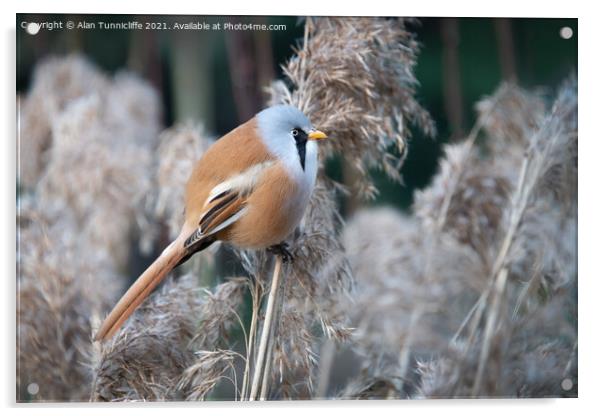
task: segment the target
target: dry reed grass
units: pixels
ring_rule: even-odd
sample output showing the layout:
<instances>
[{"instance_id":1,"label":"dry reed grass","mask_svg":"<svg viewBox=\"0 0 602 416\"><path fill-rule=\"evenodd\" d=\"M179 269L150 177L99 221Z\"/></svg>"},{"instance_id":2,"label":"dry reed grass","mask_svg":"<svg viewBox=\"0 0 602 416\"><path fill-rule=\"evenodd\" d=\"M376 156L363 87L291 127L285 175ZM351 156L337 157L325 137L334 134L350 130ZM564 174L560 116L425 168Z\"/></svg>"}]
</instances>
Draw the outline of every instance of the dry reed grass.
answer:
<instances>
[{"instance_id":1,"label":"dry reed grass","mask_svg":"<svg viewBox=\"0 0 602 416\"><path fill-rule=\"evenodd\" d=\"M136 228L143 225L145 219L137 213L150 183L147 170L158 131L159 104L156 92L132 74L120 73L110 78L78 55L65 58L49 58L37 66L31 91L21 101L20 159L18 181L21 186L18 203L18 315L19 326L17 335L19 372L17 390L19 400L29 400L28 385L35 383L39 390L33 400L88 400L92 375L86 364L90 355L90 335L94 324L115 299L123 284L123 274ZM142 109L135 104L142 100L148 104Z\"/></svg>"},{"instance_id":2,"label":"dry reed grass","mask_svg":"<svg viewBox=\"0 0 602 416\"><path fill-rule=\"evenodd\" d=\"M278 292L274 292L274 325L263 325L273 258L264 252L235 251L249 277L228 279L211 290L203 288L198 270L170 280L150 298L109 343L93 346L89 336L124 283L125 267L134 243L148 248L179 231L182 193L190 168L211 143L200 127L180 124L159 134L160 109L155 91L130 73L109 77L81 58L51 59L38 66L31 91L21 99L21 157L19 211L18 399L119 401L202 400L217 398L250 399L254 377L258 380L256 395L266 399L308 399L324 393L329 397L365 399L381 398L494 396L529 397L576 394L576 147L576 79L568 79L551 107L545 97L507 84L478 104L479 122L465 142L446 146L440 169L430 186L416 194L413 210L405 215L387 207L361 211L345 225L340 216L336 198L348 191L325 176L322 163L330 156L344 157L364 178L352 192L370 199L377 191L369 177L369 168L380 168L395 180L406 153L410 124L433 134L434 124L415 98L417 82L413 74L418 46L404 19L308 18L303 41L284 68L286 77L269 88L272 103L290 103L304 110L314 124L332 136L322 154L318 183L302 223L289 242L295 261L284 266ZM317 378L339 370L337 359L347 348L353 351L355 374L331 387L327 376L316 394ZM261 330L267 331L265 367L257 366ZM37 383L41 390L34 398L26 393L29 383ZM570 391L561 390L560 383L567 377L575 384ZM251 324L244 320L249 292ZM232 337L239 328L244 339ZM320 353L327 345L332 354Z\"/></svg>"},{"instance_id":3,"label":"dry reed grass","mask_svg":"<svg viewBox=\"0 0 602 416\"><path fill-rule=\"evenodd\" d=\"M338 18L307 18L304 39L296 53L283 68L287 80L275 81L268 90L271 104L286 103L298 107L318 126L332 137L321 150L322 164L329 156L338 155L348 159L361 173L364 181L354 190L368 199L377 192L367 173L368 168L380 168L394 179L400 179L397 172L406 154L410 123L415 123L427 133L434 133L434 126L427 112L419 105L414 97L417 82L412 73L416 60L417 44L402 19ZM297 234L289 241L295 261L285 269L279 319L280 324L275 329L268 357L274 357L267 364L272 373L263 375L265 399L280 397L310 398L313 394L313 382L318 364L317 351L322 336L345 342L349 337L348 314L340 300L348 298L353 285L346 257L338 236L341 223L335 201L341 187L320 173L312 199ZM259 281L267 276L265 259L243 260L248 272ZM317 324L322 328L322 335L313 330ZM254 253L243 253L243 257L258 256ZM271 390L265 384L273 386Z\"/></svg>"},{"instance_id":4,"label":"dry reed grass","mask_svg":"<svg viewBox=\"0 0 602 416\"><path fill-rule=\"evenodd\" d=\"M228 336L233 327L240 324L237 309L241 302L246 279L232 279L217 286L213 292L200 288L197 275L187 274L167 283L162 290L152 296L116 335L111 341L98 347L95 353L93 368L95 376L92 401L136 401L193 400L203 399L222 378L222 374L239 354L226 349L229 344Z\"/></svg>"},{"instance_id":5,"label":"dry reed grass","mask_svg":"<svg viewBox=\"0 0 602 416\"><path fill-rule=\"evenodd\" d=\"M483 153L474 144L475 135L464 142L447 146L439 172L429 187L417 193L411 216L404 216L391 210L372 210L360 213L345 227L344 240L358 284L356 310L358 354L367 358L362 367L367 377L381 377L376 364L397 365L387 397L531 397L576 395L576 249L577 99L575 78L569 78L561 87L552 105L547 105L544 97L510 85L502 85L495 94L479 103L479 126L485 130ZM570 379L573 387L564 391L561 386L564 379ZM360 393L352 388L342 394L355 398Z\"/></svg>"},{"instance_id":6,"label":"dry reed grass","mask_svg":"<svg viewBox=\"0 0 602 416\"><path fill-rule=\"evenodd\" d=\"M85 364L90 346L90 335L94 320L107 308L117 295L120 287L116 272L112 266L112 259L104 253L95 251L88 245L88 255L82 258L80 244L75 233L66 232L74 227L69 218L49 219L45 212L30 202L23 201L19 217L18 271L19 277L17 286L17 396L19 400L29 400L28 387L36 385L39 390L34 399L44 401L87 400L89 393L90 373ZM95 293L94 288L105 287L102 293Z\"/></svg>"},{"instance_id":7,"label":"dry reed grass","mask_svg":"<svg viewBox=\"0 0 602 416\"><path fill-rule=\"evenodd\" d=\"M202 308L200 292L194 276L186 275L165 284L161 291L150 298L124 327L106 344L96 346L93 364L94 381L91 400L98 401L166 400L177 398L175 387L181 375L194 361L193 352L188 349L188 344L193 338L198 317Z\"/></svg>"}]
</instances>

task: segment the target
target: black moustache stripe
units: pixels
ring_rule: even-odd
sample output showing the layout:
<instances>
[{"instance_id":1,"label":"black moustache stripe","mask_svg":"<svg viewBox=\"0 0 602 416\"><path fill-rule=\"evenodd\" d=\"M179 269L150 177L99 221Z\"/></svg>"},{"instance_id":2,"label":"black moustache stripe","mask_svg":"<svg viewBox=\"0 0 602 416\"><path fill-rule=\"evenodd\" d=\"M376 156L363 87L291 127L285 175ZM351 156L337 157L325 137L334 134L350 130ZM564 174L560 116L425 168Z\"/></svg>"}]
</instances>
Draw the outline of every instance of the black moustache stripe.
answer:
<instances>
[{"instance_id":1,"label":"black moustache stripe","mask_svg":"<svg viewBox=\"0 0 602 416\"><path fill-rule=\"evenodd\" d=\"M306 133L303 130L299 129L299 134L295 137L296 145L298 152L301 166L303 170L305 169L306 151L306 146L308 138Z\"/></svg>"}]
</instances>

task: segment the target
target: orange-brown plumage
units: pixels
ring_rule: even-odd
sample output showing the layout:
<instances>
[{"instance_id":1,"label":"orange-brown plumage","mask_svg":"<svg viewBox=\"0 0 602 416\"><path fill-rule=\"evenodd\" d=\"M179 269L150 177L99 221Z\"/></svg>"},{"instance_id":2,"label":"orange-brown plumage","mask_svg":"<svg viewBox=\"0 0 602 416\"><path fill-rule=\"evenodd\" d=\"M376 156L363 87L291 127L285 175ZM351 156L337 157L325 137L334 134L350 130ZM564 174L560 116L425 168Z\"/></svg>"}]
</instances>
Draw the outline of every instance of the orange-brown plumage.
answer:
<instances>
[{"instance_id":1,"label":"orange-brown plumage","mask_svg":"<svg viewBox=\"0 0 602 416\"><path fill-rule=\"evenodd\" d=\"M241 173L251 166L273 158L257 135L257 120L253 118L225 135L213 144L196 164L187 183L185 204L186 208L185 221L192 224L198 221L198 216L204 208L205 202L212 188L218 184L228 179L234 173Z\"/></svg>"},{"instance_id":2,"label":"orange-brown plumage","mask_svg":"<svg viewBox=\"0 0 602 416\"><path fill-rule=\"evenodd\" d=\"M150 293L172 269L198 251L203 249L215 241L224 241L239 247L256 249L269 247L283 242L301 220L312 190L317 168L317 149L312 141L326 137L323 133L314 130L305 116L296 109L286 106L278 106L269 108L227 134L213 144L194 167L186 187L185 210L185 220L180 234L149 267L128 290L109 314L97 332L95 339L100 340L110 338Z\"/></svg>"},{"instance_id":3,"label":"orange-brown plumage","mask_svg":"<svg viewBox=\"0 0 602 416\"><path fill-rule=\"evenodd\" d=\"M219 234L219 240L228 241L238 246L252 248L268 247L282 242L294 229L303 213L299 206L293 206L291 195L295 193L297 185L289 177L281 163L276 163L267 170L263 178L257 185L256 189L247 199L248 203L251 208L245 216Z\"/></svg>"}]
</instances>

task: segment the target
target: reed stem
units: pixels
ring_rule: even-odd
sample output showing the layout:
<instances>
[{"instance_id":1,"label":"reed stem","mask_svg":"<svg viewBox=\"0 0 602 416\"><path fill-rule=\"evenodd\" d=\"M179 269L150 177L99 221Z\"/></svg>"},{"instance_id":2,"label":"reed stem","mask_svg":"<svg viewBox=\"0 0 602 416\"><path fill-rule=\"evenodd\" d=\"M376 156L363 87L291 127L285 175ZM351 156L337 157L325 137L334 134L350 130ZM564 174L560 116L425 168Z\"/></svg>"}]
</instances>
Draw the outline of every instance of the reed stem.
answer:
<instances>
[{"instance_id":1,"label":"reed stem","mask_svg":"<svg viewBox=\"0 0 602 416\"><path fill-rule=\"evenodd\" d=\"M257 324L260 305L261 291L261 286L259 282L255 280L252 290L252 316L247 347L247 354L243 379L241 398L241 400L247 400L247 391L249 387L249 378L251 367L251 356L252 358L255 350L256 341L255 337L257 332Z\"/></svg>"},{"instance_id":2,"label":"reed stem","mask_svg":"<svg viewBox=\"0 0 602 416\"><path fill-rule=\"evenodd\" d=\"M275 303L279 286L282 263L282 259L280 256L276 256L275 264L267 306L265 319L262 329L261 337L257 355L256 363L254 371L250 397L249 400L252 401L256 400L259 388L267 351L267 347L273 319Z\"/></svg>"},{"instance_id":3,"label":"reed stem","mask_svg":"<svg viewBox=\"0 0 602 416\"><path fill-rule=\"evenodd\" d=\"M500 314L501 300L504 294L508 273L508 269L503 267L497 276L496 280L494 297L492 301L491 310L488 316L485 328L484 339L481 349L477 371L474 383L472 389L472 396L477 397L480 392L486 365L489 355L498 317Z\"/></svg>"}]
</instances>

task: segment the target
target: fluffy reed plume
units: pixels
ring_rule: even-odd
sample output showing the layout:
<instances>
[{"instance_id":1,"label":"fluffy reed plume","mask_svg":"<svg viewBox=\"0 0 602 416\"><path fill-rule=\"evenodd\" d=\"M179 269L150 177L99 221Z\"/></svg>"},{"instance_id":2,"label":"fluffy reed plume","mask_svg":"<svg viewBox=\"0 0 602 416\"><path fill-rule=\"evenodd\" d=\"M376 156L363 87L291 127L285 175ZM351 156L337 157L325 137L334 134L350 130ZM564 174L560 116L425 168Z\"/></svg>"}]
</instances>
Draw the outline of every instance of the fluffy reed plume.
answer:
<instances>
[{"instance_id":1,"label":"fluffy reed plume","mask_svg":"<svg viewBox=\"0 0 602 416\"><path fill-rule=\"evenodd\" d=\"M388 399L392 391L396 390L398 385L395 381L395 376L382 371L382 369L371 369L371 375L363 374L351 380L342 391L337 394L337 399L358 400L381 400Z\"/></svg>"},{"instance_id":2,"label":"fluffy reed plume","mask_svg":"<svg viewBox=\"0 0 602 416\"><path fill-rule=\"evenodd\" d=\"M133 75L122 72L110 78L80 56L50 58L37 66L31 89L23 99L20 112L20 169L18 180L22 185L18 200L19 264L18 314L19 318L18 351L20 367L19 396L21 400L87 400L90 396L91 373L87 366L92 328L111 305L123 284L123 272L136 229L144 227L142 199L149 189L151 155L157 139L160 113L157 94L150 86ZM23 393L30 382L39 385L39 393L31 397Z\"/></svg>"},{"instance_id":3,"label":"fluffy reed plume","mask_svg":"<svg viewBox=\"0 0 602 416\"><path fill-rule=\"evenodd\" d=\"M428 133L433 133L434 129L431 119L414 98L417 83L412 71L416 61L417 43L406 29L404 21L395 19L309 18L306 22L304 42L284 67L286 80L274 82L268 90L271 104L285 103L294 105L306 113L314 124L328 133L331 138L322 149L322 161L333 155L342 155L362 173L365 180L357 189L366 197L375 196L376 190L369 180L367 169L373 167L382 169L392 178L399 179L399 168L405 156L410 123L416 124ZM334 201L339 186L320 174L317 186L299 232L292 238L291 245L295 262L284 270L284 279L279 311L280 323L273 333L263 380L263 397L311 397L314 370L318 361L316 347L319 334L312 330L318 323L327 337L341 341L349 338L348 317L340 300L347 297L352 285L346 257L338 237L341 222ZM265 278L265 261L257 257L244 262L248 271L260 281ZM270 391L266 384L280 387ZM246 259L254 254L244 253Z\"/></svg>"},{"instance_id":4,"label":"fluffy reed plume","mask_svg":"<svg viewBox=\"0 0 602 416\"><path fill-rule=\"evenodd\" d=\"M405 216L390 208L377 208L360 212L346 225L343 240L357 284L354 300L347 305L353 312L357 348L362 355L372 355L375 359L386 354L395 360L399 352L399 346L410 331L411 327L416 326L416 347L427 353L437 352L461 322L459 318L463 297L485 286L478 277L482 272L478 257L468 248L458 244L451 236L441 240L436 246L437 256L432 259L430 285L425 285L422 269L426 260L427 242L424 236L425 230L415 218ZM426 304L424 318L420 326L411 321L413 307L420 302Z\"/></svg>"},{"instance_id":5,"label":"fluffy reed plume","mask_svg":"<svg viewBox=\"0 0 602 416\"><path fill-rule=\"evenodd\" d=\"M480 257L484 266L493 262L492 256L497 237L497 231L502 219L504 204L508 201L510 184L505 171L499 172L495 165L480 163L470 142L444 146L444 154L440 166L440 171L426 190L416 192L414 212L421 223L433 233L444 231L450 234L462 244L470 246ZM469 171L462 170L469 164L473 166ZM441 211L445 211L442 224L440 217Z\"/></svg>"},{"instance_id":6,"label":"fluffy reed plume","mask_svg":"<svg viewBox=\"0 0 602 416\"><path fill-rule=\"evenodd\" d=\"M243 300L244 291L247 286L247 280L244 278L230 278L225 282L217 286L213 293L205 290L207 297L204 303L201 312L201 322L196 330L194 338L196 347L200 349L209 350L217 348L224 349L229 345L229 334L234 325L241 325L239 314L239 310Z\"/></svg>"},{"instance_id":7,"label":"fluffy reed plume","mask_svg":"<svg viewBox=\"0 0 602 416\"><path fill-rule=\"evenodd\" d=\"M112 131L115 140L134 142L141 147L154 149L156 147L161 125L162 114L159 95L155 89L147 82L131 72L119 71L114 76L106 93L106 101L111 104L103 107L106 128Z\"/></svg>"},{"instance_id":8,"label":"fluffy reed plume","mask_svg":"<svg viewBox=\"0 0 602 416\"><path fill-rule=\"evenodd\" d=\"M120 287L111 260L105 253L92 250L89 246L85 256L82 255L82 242L78 239L73 222L67 217L49 218L43 208L35 206L35 201L21 201L18 235L17 330L17 397L19 401L39 400L46 401L56 401L87 400L89 394L90 374L85 365L93 323L115 298ZM37 385L39 392L35 393L36 389L28 387ZM98 292L94 289L101 287L105 290ZM35 394L29 395L28 390Z\"/></svg>"},{"instance_id":9,"label":"fluffy reed plume","mask_svg":"<svg viewBox=\"0 0 602 416\"><path fill-rule=\"evenodd\" d=\"M66 58L51 57L39 63L34 70L31 89L28 93L26 98L19 101L20 168L18 174L19 183L24 187L31 188L35 186L46 165L48 158L47 151L51 148L53 139L51 131L54 118L63 112L66 107L75 99L97 93L106 89L109 83L108 78L97 70L90 62L77 55L73 55Z\"/></svg>"},{"instance_id":10,"label":"fluffy reed plume","mask_svg":"<svg viewBox=\"0 0 602 416\"><path fill-rule=\"evenodd\" d=\"M275 342L273 354L273 361L274 371L269 376L273 378L268 383L277 386L282 399L308 399L312 397L313 385L312 386L313 373L318 364L318 356L315 350L315 340L310 328L308 328L304 321L306 317L291 306L287 304L280 313L276 331L279 337Z\"/></svg>"},{"instance_id":11,"label":"fluffy reed plume","mask_svg":"<svg viewBox=\"0 0 602 416\"><path fill-rule=\"evenodd\" d=\"M143 227L146 221L142 207L143 198L150 188L152 152L158 131L156 120L153 127L142 118L146 125L138 130L135 124L130 125L123 119L111 115L131 112L126 98L128 91L135 95L130 101L147 99L148 87L142 89L142 94L136 94L137 89L141 89L138 81L127 76L104 91L91 94L71 101L62 112L54 117L52 128L52 146L48 152L49 162L36 187L37 196L48 204L48 209L68 210L81 228L83 236L109 252L122 266L127 259L131 237L130 230ZM119 107L109 112L106 108ZM153 101L148 101L149 107L153 107ZM147 136L142 137L140 132L146 132ZM122 89L120 93L112 91L117 89ZM132 83L129 89L124 84Z\"/></svg>"},{"instance_id":12,"label":"fluffy reed plume","mask_svg":"<svg viewBox=\"0 0 602 416\"><path fill-rule=\"evenodd\" d=\"M462 321L463 310L470 308L471 302L485 286L482 276L484 271L476 253L459 243L450 235L435 241L427 237L429 232L416 218L403 215L390 208L376 208L358 212L345 226L343 240L356 281L356 288L353 300L346 303L346 308L352 312L352 323L355 328L352 345L360 375L350 382L337 396L341 398L366 398L367 392L373 392L372 398L398 398L407 396L414 375L409 371L402 372L399 363L404 355L409 355L408 360L416 355L426 357L440 354L446 351L448 341ZM429 264L428 278L423 271L426 263ZM380 386L378 395L375 391L375 383ZM408 353L404 348L407 344L412 346ZM384 391L383 385L389 386Z\"/></svg>"},{"instance_id":13,"label":"fluffy reed plume","mask_svg":"<svg viewBox=\"0 0 602 416\"><path fill-rule=\"evenodd\" d=\"M194 355L188 346L194 335L202 306L200 292L194 276L185 274L176 281L171 279L158 294L153 295L116 335L111 342L98 346L93 370L95 377L93 387L92 400L97 401L164 400L176 398L176 386L184 370L194 362Z\"/></svg>"},{"instance_id":14,"label":"fluffy reed plume","mask_svg":"<svg viewBox=\"0 0 602 416\"><path fill-rule=\"evenodd\" d=\"M332 139L321 147L322 156L341 155L360 171L362 180L358 189L363 197L373 197L377 191L369 180L368 168L378 168L384 170L389 177L400 180L399 170L407 152L407 141L412 123L428 134L434 134L435 127L427 111L423 109L415 98L417 83L413 71L417 58L418 44L406 27L407 21L402 19L350 18L307 18L305 26L305 36L303 44L294 57L283 67L287 80L275 82L269 90L272 103L288 103L296 106L309 115L312 122L330 135Z\"/></svg>"},{"instance_id":15,"label":"fluffy reed plume","mask_svg":"<svg viewBox=\"0 0 602 416\"><path fill-rule=\"evenodd\" d=\"M478 105L480 113L478 124L488 133L484 143L489 151L480 156L474 146L475 130L466 142L447 146L439 173L427 189L417 193L412 215L406 218L389 210L373 210L359 214L346 226L344 242L358 283L356 317L358 328L356 349L366 357L364 381L381 376L367 369L379 362L398 363L398 371L388 375L392 386L387 397L472 397L476 396L535 397L576 394L576 185L577 107L575 78L570 78L561 88L553 105L548 108L543 98L510 85L503 85L495 94ZM375 237L367 238L368 228Z\"/></svg>"},{"instance_id":16,"label":"fluffy reed plume","mask_svg":"<svg viewBox=\"0 0 602 416\"><path fill-rule=\"evenodd\" d=\"M575 301L573 290L576 278L576 243L568 257L561 258L568 262L565 267L557 267L558 260L553 253L561 253L564 238L576 242L575 235L571 236L570 221L576 221L577 121L577 80L571 76L562 87L554 103L538 127L529 138L522 161L520 173L513 192L511 203L507 205L504 215L506 226L500 239L499 252L491 271L492 289L482 295L472 322L477 322L482 315L486 323L480 346L478 367L471 394L495 394L496 384L495 377L500 375L504 367L498 362L490 363L489 356L512 352L510 347L505 351L503 345L494 343L509 332L516 329L513 324L518 319L526 319L540 308L552 307L554 298L570 297L562 302L564 315L575 325L574 314ZM521 311L523 302L531 286L547 292L543 304ZM503 300L518 293L513 315L504 314ZM536 221L539 238L534 238L532 221ZM514 279L522 280L523 288L513 288ZM542 226L544 217L557 222ZM576 343L576 332L568 337L569 342ZM562 347L564 338L551 339ZM555 284L547 286L545 280L550 280ZM542 341L550 342L542 333ZM571 350L573 345L569 344L566 348ZM470 332L469 339L473 337L474 332ZM555 323L561 325L563 321Z\"/></svg>"},{"instance_id":17,"label":"fluffy reed plume","mask_svg":"<svg viewBox=\"0 0 602 416\"><path fill-rule=\"evenodd\" d=\"M186 184L194 165L213 142L205 134L201 126L188 123L174 126L162 132L159 139L159 144L156 154L156 164L155 187L158 191L153 206L153 216L165 221L169 229L169 238L174 239L179 232L183 222L184 193Z\"/></svg>"},{"instance_id":18,"label":"fluffy reed plume","mask_svg":"<svg viewBox=\"0 0 602 416\"><path fill-rule=\"evenodd\" d=\"M496 378L486 381L489 389L480 394L488 397L576 397L577 378L576 345L573 343L576 338L574 323L568 322L566 314L571 313L575 308L573 296L561 294L544 306L535 307L527 316L519 318L503 330L503 336L495 337L502 347L494 349L494 357L488 365L489 370L495 370ZM414 398L424 398L473 397L473 386L478 368L478 348L469 348L475 357L464 358L466 345L451 345L447 353L436 359L423 359L416 362L416 371L420 380ZM562 388L564 380L570 380L571 386L567 391ZM457 371L458 360L463 360L462 371Z\"/></svg>"},{"instance_id":19,"label":"fluffy reed plume","mask_svg":"<svg viewBox=\"0 0 602 416\"><path fill-rule=\"evenodd\" d=\"M223 380L227 380L233 385L235 390L237 389L236 372L234 364L235 359L238 358L238 354L230 350L212 350L210 351L200 351L196 352L197 358L194 364L186 369L178 385L178 388L187 392L185 398L190 401L194 401L205 400L208 394ZM237 393L232 399L238 400Z\"/></svg>"},{"instance_id":20,"label":"fluffy reed plume","mask_svg":"<svg viewBox=\"0 0 602 416\"><path fill-rule=\"evenodd\" d=\"M195 350L196 359L182 374L177 387L182 393L184 398L191 401L204 400L220 382L226 382L234 391L231 398L235 400L239 397L235 361L241 361L246 365L246 357L231 349L230 334L235 325L245 330L239 314L243 299L243 295L248 282L246 278L232 278L218 286L213 293L206 291L207 296L200 313L201 321L197 328L192 344Z\"/></svg>"},{"instance_id":21,"label":"fluffy reed plume","mask_svg":"<svg viewBox=\"0 0 602 416\"><path fill-rule=\"evenodd\" d=\"M530 137L541 123L545 115L546 107L543 95L537 92L528 92L509 83L503 83L493 96L479 101L476 105L476 110L481 116L487 115L486 120L483 120L483 127L489 139L484 142L488 151L504 161L500 166L506 174L515 173L511 177L515 181L523 154Z\"/></svg>"},{"instance_id":22,"label":"fluffy reed plume","mask_svg":"<svg viewBox=\"0 0 602 416\"><path fill-rule=\"evenodd\" d=\"M200 288L197 275L187 274L176 280L172 279L158 292L151 296L109 343L99 346L95 353L93 371L95 377L92 396L92 401L127 401L202 400L223 378L223 372L232 367L234 361L240 355L228 349L230 332L235 325L241 325L238 313L246 283L245 279L235 278L221 284L213 292Z\"/></svg>"}]
</instances>

